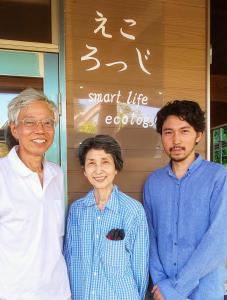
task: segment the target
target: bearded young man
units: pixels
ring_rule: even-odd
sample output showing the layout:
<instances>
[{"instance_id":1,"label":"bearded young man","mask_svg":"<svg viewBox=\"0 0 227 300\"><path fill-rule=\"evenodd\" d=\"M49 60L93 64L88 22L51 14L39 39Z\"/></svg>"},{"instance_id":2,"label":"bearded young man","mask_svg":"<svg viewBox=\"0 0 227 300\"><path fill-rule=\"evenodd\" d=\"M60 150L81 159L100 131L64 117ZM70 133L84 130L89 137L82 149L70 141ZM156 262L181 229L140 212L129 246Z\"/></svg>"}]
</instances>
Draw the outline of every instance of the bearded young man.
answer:
<instances>
[{"instance_id":1,"label":"bearded young man","mask_svg":"<svg viewBox=\"0 0 227 300\"><path fill-rule=\"evenodd\" d=\"M224 296L225 266L225 257L227 253L227 170L221 165L205 160L195 152L195 147L200 141L205 128L205 122L204 113L196 102L184 100L167 103L158 113L156 121L157 132L160 133L164 150L170 158L170 163L166 166L155 171L148 177L144 189L144 204L148 219L150 239L150 272L153 284L152 295L155 300L223 300Z\"/></svg>"}]
</instances>

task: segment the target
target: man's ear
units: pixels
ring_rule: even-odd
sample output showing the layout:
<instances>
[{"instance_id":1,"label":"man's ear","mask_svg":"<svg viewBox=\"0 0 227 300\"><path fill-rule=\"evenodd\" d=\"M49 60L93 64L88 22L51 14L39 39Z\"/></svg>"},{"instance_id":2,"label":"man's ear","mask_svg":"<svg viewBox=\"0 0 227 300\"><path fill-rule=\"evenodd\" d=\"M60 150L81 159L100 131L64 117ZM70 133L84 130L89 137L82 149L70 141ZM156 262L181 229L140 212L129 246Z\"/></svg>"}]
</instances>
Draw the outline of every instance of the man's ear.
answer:
<instances>
[{"instance_id":1,"label":"man's ear","mask_svg":"<svg viewBox=\"0 0 227 300\"><path fill-rule=\"evenodd\" d=\"M203 134L203 132L197 132L196 141L196 145L201 141Z\"/></svg>"},{"instance_id":2,"label":"man's ear","mask_svg":"<svg viewBox=\"0 0 227 300\"><path fill-rule=\"evenodd\" d=\"M18 133L17 128L15 122L11 122L9 125L11 132L11 133L16 140L18 140Z\"/></svg>"}]
</instances>

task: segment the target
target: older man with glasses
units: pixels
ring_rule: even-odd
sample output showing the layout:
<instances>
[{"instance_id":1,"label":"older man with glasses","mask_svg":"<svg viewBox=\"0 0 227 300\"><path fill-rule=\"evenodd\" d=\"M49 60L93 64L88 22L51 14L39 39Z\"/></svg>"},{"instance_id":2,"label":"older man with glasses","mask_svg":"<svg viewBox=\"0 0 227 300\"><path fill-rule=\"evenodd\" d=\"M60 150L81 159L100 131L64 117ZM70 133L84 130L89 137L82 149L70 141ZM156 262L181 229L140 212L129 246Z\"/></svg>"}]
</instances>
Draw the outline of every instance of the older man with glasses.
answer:
<instances>
[{"instance_id":1,"label":"older man with glasses","mask_svg":"<svg viewBox=\"0 0 227 300\"><path fill-rule=\"evenodd\" d=\"M18 141L18 145L14 146L6 157L0 159L0 299L9 300L67 300L70 296L70 291L65 261L62 252L62 243L64 232L64 194L63 175L59 166L44 159L44 154L53 143L55 127L58 121L58 113L54 103L41 93L33 89L26 89L8 104L8 120L12 135Z\"/></svg>"}]
</instances>

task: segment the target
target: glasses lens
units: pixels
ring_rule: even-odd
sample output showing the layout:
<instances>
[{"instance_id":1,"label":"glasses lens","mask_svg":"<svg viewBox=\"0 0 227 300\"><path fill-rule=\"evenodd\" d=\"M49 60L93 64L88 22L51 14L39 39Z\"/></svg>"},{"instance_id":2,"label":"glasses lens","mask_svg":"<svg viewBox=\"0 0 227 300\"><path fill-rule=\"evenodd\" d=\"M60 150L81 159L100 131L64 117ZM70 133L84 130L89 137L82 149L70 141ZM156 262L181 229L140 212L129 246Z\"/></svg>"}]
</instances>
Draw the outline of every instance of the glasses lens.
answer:
<instances>
[{"instance_id":1,"label":"glasses lens","mask_svg":"<svg viewBox=\"0 0 227 300\"><path fill-rule=\"evenodd\" d=\"M33 119L24 119L23 122L24 126L30 128L34 128L36 125L36 121Z\"/></svg>"},{"instance_id":2,"label":"glasses lens","mask_svg":"<svg viewBox=\"0 0 227 300\"><path fill-rule=\"evenodd\" d=\"M42 123L44 127L44 128L49 129L54 127L54 120L52 119L45 119L47 120L43 120Z\"/></svg>"}]
</instances>

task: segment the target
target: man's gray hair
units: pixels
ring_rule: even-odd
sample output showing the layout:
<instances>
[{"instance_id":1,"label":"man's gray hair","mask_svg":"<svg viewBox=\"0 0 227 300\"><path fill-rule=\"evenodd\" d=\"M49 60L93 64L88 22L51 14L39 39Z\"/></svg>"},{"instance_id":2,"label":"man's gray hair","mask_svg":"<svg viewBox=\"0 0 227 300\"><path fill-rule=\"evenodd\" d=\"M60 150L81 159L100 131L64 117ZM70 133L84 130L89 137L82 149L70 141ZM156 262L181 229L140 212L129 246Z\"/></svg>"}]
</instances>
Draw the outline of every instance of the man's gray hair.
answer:
<instances>
[{"instance_id":1,"label":"man's gray hair","mask_svg":"<svg viewBox=\"0 0 227 300\"><path fill-rule=\"evenodd\" d=\"M38 91L32 88L28 88L28 89L23 90L19 95L12 99L8 105L8 121L9 123L13 122L17 124L18 122L18 117L21 110L22 109L27 106L31 103L38 101L43 101L47 103L50 110L53 112L54 116L55 126L58 122L58 110L54 102L48 99L46 95L42 94L44 93L40 91Z\"/></svg>"}]
</instances>

